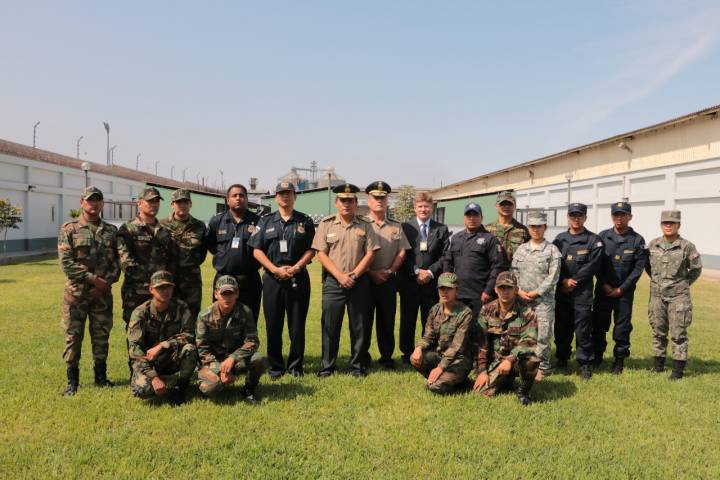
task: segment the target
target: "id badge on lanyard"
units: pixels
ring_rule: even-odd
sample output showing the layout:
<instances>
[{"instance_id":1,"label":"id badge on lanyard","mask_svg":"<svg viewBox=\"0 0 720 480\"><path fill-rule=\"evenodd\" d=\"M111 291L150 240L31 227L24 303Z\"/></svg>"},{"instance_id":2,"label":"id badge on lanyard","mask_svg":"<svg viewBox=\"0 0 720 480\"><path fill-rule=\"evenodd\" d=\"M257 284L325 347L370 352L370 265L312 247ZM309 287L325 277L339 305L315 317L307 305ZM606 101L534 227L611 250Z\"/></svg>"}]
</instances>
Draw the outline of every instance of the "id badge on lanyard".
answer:
<instances>
[{"instance_id":1,"label":"id badge on lanyard","mask_svg":"<svg viewBox=\"0 0 720 480\"><path fill-rule=\"evenodd\" d=\"M287 253L288 251L288 244L287 240L284 239L279 241L279 245L280 253Z\"/></svg>"},{"instance_id":2,"label":"id badge on lanyard","mask_svg":"<svg viewBox=\"0 0 720 480\"><path fill-rule=\"evenodd\" d=\"M420 251L423 252L427 252L428 250L428 242L426 241L421 241L420 244Z\"/></svg>"},{"instance_id":3,"label":"id badge on lanyard","mask_svg":"<svg viewBox=\"0 0 720 480\"><path fill-rule=\"evenodd\" d=\"M240 244L240 237L233 237L232 241L231 248L235 249L239 248Z\"/></svg>"}]
</instances>

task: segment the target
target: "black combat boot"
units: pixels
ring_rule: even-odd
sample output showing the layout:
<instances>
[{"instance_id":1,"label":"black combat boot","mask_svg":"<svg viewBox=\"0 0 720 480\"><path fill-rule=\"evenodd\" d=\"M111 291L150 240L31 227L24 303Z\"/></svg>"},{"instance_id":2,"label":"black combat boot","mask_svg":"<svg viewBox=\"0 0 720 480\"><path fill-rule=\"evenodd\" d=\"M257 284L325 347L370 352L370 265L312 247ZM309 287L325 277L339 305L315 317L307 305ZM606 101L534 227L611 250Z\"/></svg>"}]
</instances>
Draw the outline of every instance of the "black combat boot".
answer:
<instances>
[{"instance_id":1,"label":"black combat boot","mask_svg":"<svg viewBox=\"0 0 720 480\"><path fill-rule=\"evenodd\" d=\"M173 405L179 406L187 402L186 397L189 384L189 379L179 379L174 389L172 389L168 398L169 402Z\"/></svg>"},{"instance_id":2,"label":"black combat boot","mask_svg":"<svg viewBox=\"0 0 720 480\"><path fill-rule=\"evenodd\" d=\"M568 367L568 361L567 359L563 359L557 358L556 368L563 371L564 371L565 374Z\"/></svg>"},{"instance_id":3,"label":"black combat boot","mask_svg":"<svg viewBox=\"0 0 720 480\"><path fill-rule=\"evenodd\" d=\"M521 379L520 384L517 390L516 394L519 401L523 406L528 406L531 402L529 395L529 393L533 385L534 381L533 379Z\"/></svg>"},{"instance_id":4,"label":"black combat boot","mask_svg":"<svg viewBox=\"0 0 720 480\"><path fill-rule=\"evenodd\" d=\"M94 381L96 386L105 387L114 387L114 383L107 379L106 370L106 362L102 361L97 361L94 365Z\"/></svg>"},{"instance_id":5,"label":"black combat boot","mask_svg":"<svg viewBox=\"0 0 720 480\"><path fill-rule=\"evenodd\" d=\"M260 398L256 391L257 387L256 385L252 385L246 384L243 389L243 394L245 398L245 402L249 404L256 404L260 402Z\"/></svg>"},{"instance_id":6,"label":"black combat boot","mask_svg":"<svg viewBox=\"0 0 720 480\"><path fill-rule=\"evenodd\" d=\"M592 376L592 371L591 366L587 364L582 364L584 365L580 365L579 376L584 380L590 380Z\"/></svg>"},{"instance_id":7,"label":"black combat boot","mask_svg":"<svg viewBox=\"0 0 720 480\"><path fill-rule=\"evenodd\" d=\"M665 369L665 358L664 356L662 357L654 357L654 364L653 371L659 373L663 372Z\"/></svg>"},{"instance_id":8,"label":"black combat boot","mask_svg":"<svg viewBox=\"0 0 720 480\"><path fill-rule=\"evenodd\" d=\"M67 385L64 391L63 396L73 396L76 394L79 384L79 367L73 367L67 366Z\"/></svg>"},{"instance_id":9,"label":"black combat boot","mask_svg":"<svg viewBox=\"0 0 720 480\"><path fill-rule=\"evenodd\" d=\"M686 361L680 360L673 360L673 368L671 374L668 378L672 381L681 379L683 377Z\"/></svg>"},{"instance_id":10,"label":"black combat boot","mask_svg":"<svg viewBox=\"0 0 720 480\"><path fill-rule=\"evenodd\" d=\"M623 372L624 366L624 358L616 357L615 356L614 362L612 366L611 374L615 375L619 375Z\"/></svg>"}]
</instances>

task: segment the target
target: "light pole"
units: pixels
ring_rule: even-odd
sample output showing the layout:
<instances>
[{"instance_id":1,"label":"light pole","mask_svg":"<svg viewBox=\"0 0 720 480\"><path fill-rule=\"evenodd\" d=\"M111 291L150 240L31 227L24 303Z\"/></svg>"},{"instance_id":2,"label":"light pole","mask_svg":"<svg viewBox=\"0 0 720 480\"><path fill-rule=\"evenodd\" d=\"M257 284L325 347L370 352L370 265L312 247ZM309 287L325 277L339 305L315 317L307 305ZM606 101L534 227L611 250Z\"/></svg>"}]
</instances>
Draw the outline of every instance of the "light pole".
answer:
<instances>
[{"instance_id":1,"label":"light pole","mask_svg":"<svg viewBox=\"0 0 720 480\"><path fill-rule=\"evenodd\" d=\"M175 165L171 166L171 170L170 175L171 179L174 179L174 166Z\"/></svg>"},{"instance_id":2,"label":"light pole","mask_svg":"<svg viewBox=\"0 0 720 480\"><path fill-rule=\"evenodd\" d=\"M200 185L200 178L199 171L196 175L196 181L197 185Z\"/></svg>"},{"instance_id":3,"label":"light pole","mask_svg":"<svg viewBox=\"0 0 720 480\"><path fill-rule=\"evenodd\" d=\"M78 159L80 159L80 143L83 138L84 140L84 136L80 136L77 140L76 145L77 150L76 157Z\"/></svg>"},{"instance_id":4,"label":"light pole","mask_svg":"<svg viewBox=\"0 0 720 480\"><path fill-rule=\"evenodd\" d=\"M139 170L139 160L141 155L139 152L136 157L136 170Z\"/></svg>"},{"instance_id":5,"label":"light pole","mask_svg":"<svg viewBox=\"0 0 720 480\"><path fill-rule=\"evenodd\" d=\"M36 148L36 130L40 123L40 121L39 121L34 125L33 130L33 148Z\"/></svg>"},{"instance_id":6,"label":"light pole","mask_svg":"<svg viewBox=\"0 0 720 480\"><path fill-rule=\"evenodd\" d=\"M571 182L573 178L573 174L569 173L565 175L565 176L567 183L567 204L569 205L571 202Z\"/></svg>"},{"instance_id":7,"label":"light pole","mask_svg":"<svg viewBox=\"0 0 720 480\"><path fill-rule=\"evenodd\" d=\"M186 175L187 167L183 169L182 174L182 178L183 184L186 180Z\"/></svg>"},{"instance_id":8,"label":"light pole","mask_svg":"<svg viewBox=\"0 0 720 480\"><path fill-rule=\"evenodd\" d=\"M84 172L85 176L85 186L87 187L89 186L89 182L88 171L90 170L91 166L89 162L84 162L81 164L81 168Z\"/></svg>"},{"instance_id":9,"label":"light pole","mask_svg":"<svg viewBox=\"0 0 720 480\"><path fill-rule=\"evenodd\" d=\"M219 170L221 177L221 187L224 191L224 174L222 169L219 169Z\"/></svg>"},{"instance_id":10,"label":"light pole","mask_svg":"<svg viewBox=\"0 0 720 480\"><path fill-rule=\"evenodd\" d=\"M110 150L111 157L109 165L112 166L114 165L114 152L117 147L117 145L114 145Z\"/></svg>"},{"instance_id":11,"label":"light pole","mask_svg":"<svg viewBox=\"0 0 720 480\"><path fill-rule=\"evenodd\" d=\"M154 165L155 169L155 174L157 177L158 173L158 168L159 160L156 160Z\"/></svg>"},{"instance_id":12,"label":"light pole","mask_svg":"<svg viewBox=\"0 0 720 480\"><path fill-rule=\"evenodd\" d=\"M110 166L110 141L109 143L110 135L110 127L109 123L105 122L103 122L104 127L106 131L107 137L106 152L107 150L107 157L106 162L107 160L107 165Z\"/></svg>"}]
</instances>

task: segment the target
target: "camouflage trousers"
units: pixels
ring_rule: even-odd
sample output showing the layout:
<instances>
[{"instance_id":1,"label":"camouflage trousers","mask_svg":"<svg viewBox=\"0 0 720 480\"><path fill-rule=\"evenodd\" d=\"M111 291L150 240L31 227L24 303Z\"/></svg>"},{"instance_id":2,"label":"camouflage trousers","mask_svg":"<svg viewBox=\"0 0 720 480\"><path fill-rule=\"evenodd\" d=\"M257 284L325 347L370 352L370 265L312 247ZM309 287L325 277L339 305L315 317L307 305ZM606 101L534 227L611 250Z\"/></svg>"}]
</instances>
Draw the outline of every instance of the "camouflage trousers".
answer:
<instances>
[{"instance_id":1,"label":"camouflage trousers","mask_svg":"<svg viewBox=\"0 0 720 480\"><path fill-rule=\"evenodd\" d=\"M154 362L150 362L158 375L166 384L168 388L174 387L180 379L189 380L192 376L196 367L198 359L197 348L192 344L185 344L181 348L167 349L163 349L161 353ZM152 379L148 377L138 370L133 369L130 386L133 396L145 399L151 398L156 395L152 386Z\"/></svg>"},{"instance_id":2,"label":"camouflage trousers","mask_svg":"<svg viewBox=\"0 0 720 480\"><path fill-rule=\"evenodd\" d=\"M492 396L504 391L508 391L512 389L514 380L517 376L527 381L534 381L540 362L536 356L532 355L526 357L522 357L517 360L508 374L503 375L499 375L496 368L500 365L501 361L495 361L488 369L489 380L487 385L482 388L478 393L485 396Z\"/></svg>"},{"instance_id":3,"label":"camouflage trousers","mask_svg":"<svg viewBox=\"0 0 720 480\"><path fill-rule=\"evenodd\" d=\"M530 304L536 314L538 329L537 343L535 349L535 354L540 362L539 368L546 372L551 371L551 342L553 338L553 328L555 320L555 306L554 297L549 300L537 301Z\"/></svg>"},{"instance_id":4,"label":"camouflage trousers","mask_svg":"<svg viewBox=\"0 0 720 480\"><path fill-rule=\"evenodd\" d=\"M225 386L220 379L220 365L223 360L216 360L208 365L202 366L198 372L199 386L200 391L205 395L211 397L215 396L223 390ZM249 365L244 361L236 362L231 373L237 377L242 374L246 374L245 383L247 386L254 387L258 385L259 379L266 369L266 363L264 358L261 353L257 352L252 355Z\"/></svg>"},{"instance_id":5,"label":"camouflage trousers","mask_svg":"<svg viewBox=\"0 0 720 480\"><path fill-rule=\"evenodd\" d=\"M473 366L466 364L470 362L459 362L447 368L432 385L426 386L432 393L444 394L453 393L464 386L471 370ZM415 369L422 374L427 379L432 370L437 367L441 360L441 355L434 351L423 350L422 355L422 364Z\"/></svg>"},{"instance_id":6,"label":"camouflage trousers","mask_svg":"<svg viewBox=\"0 0 720 480\"><path fill-rule=\"evenodd\" d=\"M688 341L687 329L692 321L692 304L689 293L673 297L663 297L651 294L649 301L648 316L652 332L652 352L654 357L665 357L667 351L668 337L669 332L672 343L672 359L686 361L688 357Z\"/></svg>"},{"instance_id":7,"label":"camouflage trousers","mask_svg":"<svg viewBox=\"0 0 720 480\"><path fill-rule=\"evenodd\" d=\"M86 319L89 319L89 330L94 361L106 361L109 347L108 339L113 325L112 308L113 301L111 293L99 298L88 297L79 299L66 291L64 297L62 319L62 326L65 337L65 345L63 353L63 358L66 364L74 367L78 365L81 357L81 351Z\"/></svg>"},{"instance_id":8,"label":"camouflage trousers","mask_svg":"<svg viewBox=\"0 0 720 480\"><path fill-rule=\"evenodd\" d=\"M202 279L199 267L193 267L180 269L175 276L175 293L176 297L185 302L189 307L193 319L196 319L201 307L202 291Z\"/></svg>"}]
</instances>

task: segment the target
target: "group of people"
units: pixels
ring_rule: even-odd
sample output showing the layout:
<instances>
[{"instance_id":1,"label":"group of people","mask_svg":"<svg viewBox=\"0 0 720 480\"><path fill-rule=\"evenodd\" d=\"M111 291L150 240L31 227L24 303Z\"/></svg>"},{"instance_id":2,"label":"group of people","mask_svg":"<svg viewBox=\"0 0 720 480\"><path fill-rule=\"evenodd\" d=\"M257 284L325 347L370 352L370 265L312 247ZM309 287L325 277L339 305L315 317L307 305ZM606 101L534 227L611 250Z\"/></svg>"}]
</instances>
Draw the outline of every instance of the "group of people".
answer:
<instances>
[{"instance_id":1,"label":"group of people","mask_svg":"<svg viewBox=\"0 0 720 480\"><path fill-rule=\"evenodd\" d=\"M607 344L606 335L614 319L612 373L620 374L630 353L631 316L635 287L644 269L650 276L649 319L653 334L654 371L663 372L670 332L673 363L671 379L682 378L688 353L687 328L693 318L689 287L701 274L701 261L693 244L679 236L680 211L663 211L660 220L662 235L648 244L631 226L632 205L622 201L611 206L612 227L596 235L584 227L588 207L577 202L568 205L568 229L550 242L546 241L547 217L542 211L529 212L526 227L515 219L515 200L511 191L497 194L498 221L483 226L482 208L472 201L463 208L465 229L452 236L446 226L434 220L432 196L421 191L413 200L416 217L402 224L388 217L389 184L379 180L367 186L369 214L358 215L358 187L348 183L334 188L337 214L326 217L316 227L309 217L295 209L296 193L293 183L279 182L274 193L278 211L260 218L248 209L247 188L235 183L226 192L227 209L205 223L191 216L191 192L181 189L172 193L170 217L158 220L161 193L151 186L140 193L137 217L118 228L102 220L103 192L88 186L81 195L81 217L62 226L57 250L67 279L63 310L67 380L65 395L75 395L79 384L79 364L85 321L89 319L96 385L111 386L106 370L109 332L112 327L112 286L124 272L121 296L126 331L132 394L141 398L164 397L182 404L196 370L200 392L211 397L245 374L244 396L249 403L258 402L257 381L266 370L271 379L304 375L305 327L310 299L310 280L306 266L316 257L322 266L322 365L317 374L323 378L335 374L343 319L347 309L350 337L350 374L359 377L367 376L372 360L368 350L375 329L381 369L395 369L395 322L398 294L400 299L399 348L402 360L424 374L431 392L447 393L466 388L487 396L512 388L518 375L517 398L527 405L532 385L552 373L550 342L555 338L557 369L567 370L574 336L580 377L591 379L593 366L601 364ZM201 311L202 281L200 268L209 250L215 270L212 304ZM260 353L256 322L262 305L266 325L266 358ZM283 357L283 332L286 317L290 342L287 358ZM421 341L415 345L418 312L423 330Z\"/></svg>"}]
</instances>

